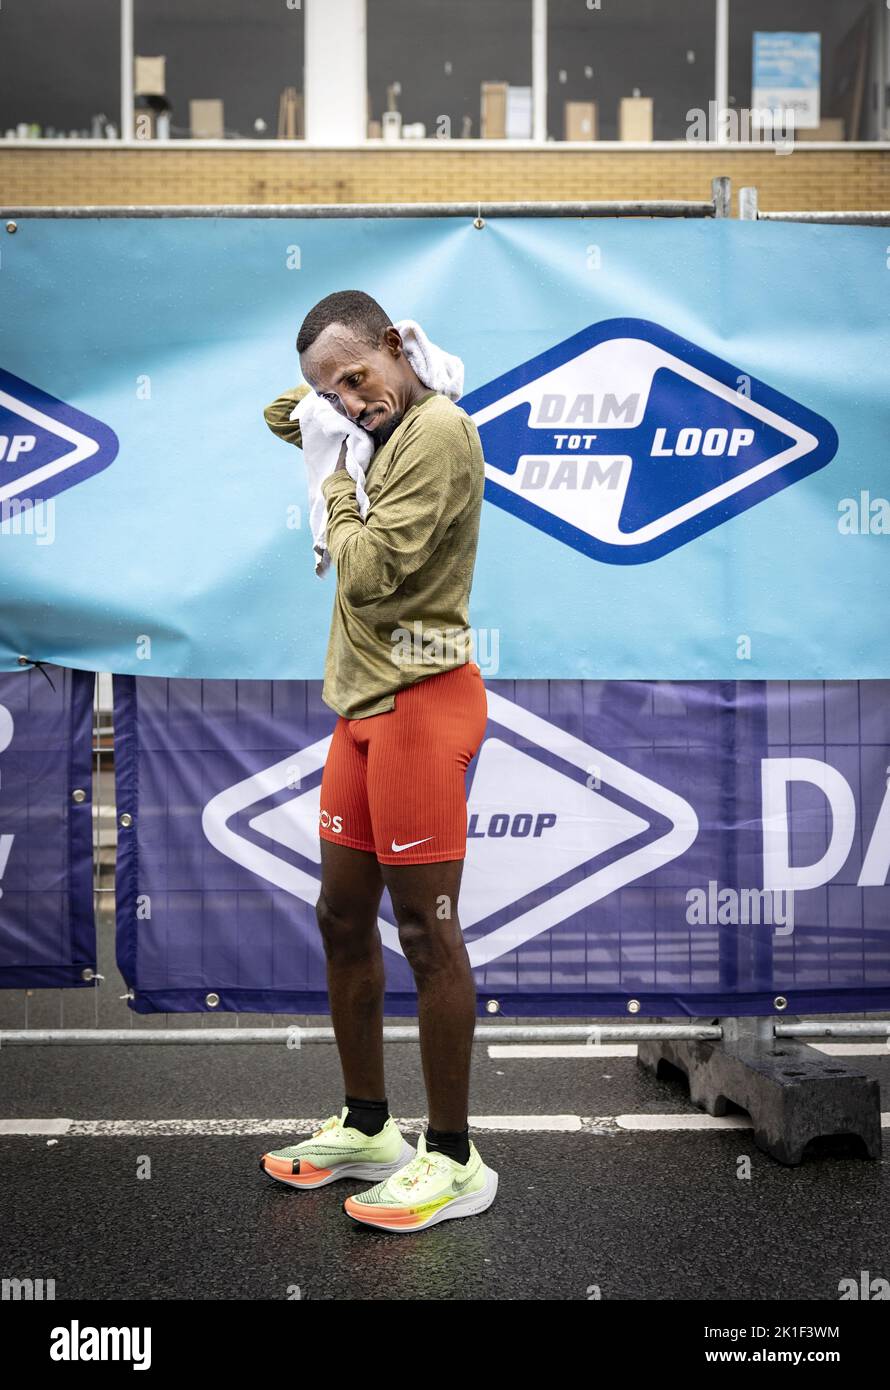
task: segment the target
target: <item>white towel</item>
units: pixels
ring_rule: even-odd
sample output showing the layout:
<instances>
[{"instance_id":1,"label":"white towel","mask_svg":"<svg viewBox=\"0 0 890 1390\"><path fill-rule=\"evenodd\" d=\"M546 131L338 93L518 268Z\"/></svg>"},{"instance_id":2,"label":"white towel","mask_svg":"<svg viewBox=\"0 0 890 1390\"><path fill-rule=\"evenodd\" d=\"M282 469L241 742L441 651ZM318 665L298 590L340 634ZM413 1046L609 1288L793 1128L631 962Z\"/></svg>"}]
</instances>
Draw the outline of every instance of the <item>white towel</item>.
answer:
<instances>
[{"instance_id":1,"label":"white towel","mask_svg":"<svg viewBox=\"0 0 890 1390\"><path fill-rule=\"evenodd\" d=\"M320 578L329 570L331 558L326 546L327 505L320 484L335 470L344 437L347 441L346 469L356 486L356 499L361 519L366 520L369 503L365 490L365 471L374 453L374 441L371 434L338 412L330 403L311 389L297 404L289 418L300 422L304 460L307 471L310 528L312 533L315 572ZM456 401L463 394L464 366L462 360L433 344L417 322L409 319L394 323L401 336L407 360L424 385Z\"/></svg>"},{"instance_id":2,"label":"white towel","mask_svg":"<svg viewBox=\"0 0 890 1390\"><path fill-rule=\"evenodd\" d=\"M300 400L289 418L300 422L303 454L307 473L309 501L309 517L316 575L323 576L331 565L331 558L326 546L327 503L320 485L336 467L343 439L347 439L346 469L356 486L356 498L361 519L365 520L370 503L364 490L365 470L374 452L374 442L370 433L343 416L325 399L311 391Z\"/></svg>"}]
</instances>

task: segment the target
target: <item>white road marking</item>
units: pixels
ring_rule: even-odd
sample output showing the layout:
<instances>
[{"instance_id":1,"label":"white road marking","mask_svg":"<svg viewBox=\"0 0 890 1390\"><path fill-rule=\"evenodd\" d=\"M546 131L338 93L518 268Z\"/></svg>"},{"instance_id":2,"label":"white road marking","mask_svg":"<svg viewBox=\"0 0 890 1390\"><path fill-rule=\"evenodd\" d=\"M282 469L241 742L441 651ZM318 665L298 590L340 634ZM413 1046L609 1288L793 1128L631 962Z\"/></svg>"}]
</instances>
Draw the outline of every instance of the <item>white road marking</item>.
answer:
<instances>
[{"instance_id":1,"label":"white road marking","mask_svg":"<svg viewBox=\"0 0 890 1390\"><path fill-rule=\"evenodd\" d=\"M580 1116L563 1114L547 1116L540 1115L470 1116L468 1122L470 1127L482 1130L536 1131L554 1131L575 1132L580 1131L584 1122Z\"/></svg>"},{"instance_id":2,"label":"white road marking","mask_svg":"<svg viewBox=\"0 0 890 1390\"><path fill-rule=\"evenodd\" d=\"M0 1123L0 1135L17 1134L62 1135L68 1132L72 1122L68 1119L2 1119Z\"/></svg>"},{"instance_id":3,"label":"white road marking","mask_svg":"<svg viewBox=\"0 0 890 1390\"><path fill-rule=\"evenodd\" d=\"M619 1129L641 1131L670 1131L751 1128L750 1116L736 1114L719 1117L700 1112L687 1114L626 1114L615 1117Z\"/></svg>"},{"instance_id":4,"label":"white road marking","mask_svg":"<svg viewBox=\"0 0 890 1390\"><path fill-rule=\"evenodd\" d=\"M637 1044L608 1043L597 1045L579 1042L567 1044L493 1044L488 1046L488 1057L493 1058L520 1059L543 1058L586 1058L595 1059L607 1057L637 1057Z\"/></svg>"},{"instance_id":5,"label":"white road marking","mask_svg":"<svg viewBox=\"0 0 890 1390\"><path fill-rule=\"evenodd\" d=\"M256 1119L81 1120L54 1118L29 1118L0 1120L0 1137L48 1136L73 1138L88 1137L219 1137L308 1134L319 1128L323 1120L317 1117ZM657 1132L751 1128L749 1116L736 1114L719 1117L691 1111L683 1113L626 1114L614 1116L534 1115L469 1116L469 1128L479 1132L570 1132L592 1134L621 1131ZM397 1118L398 1126L406 1133L426 1130L426 1117ZM882 1112L881 1119L882 1128L890 1128L890 1112Z\"/></svg>"},{"instance_id":6,"label":"white road marking","mask_svg":"<svg viewBox=\"0 0 890 1390\"><path fill-rule=\"evenodd\" d=\"M320 1127L323 1118L302 1118L260 1119L75 1120L71 1119L22 1119L0 1120L0 1135L46 1135L74 1137L182 1136L186 1137L308 1133ZM580 1116L570 1115L506 1115L502 1116L469 1116L469 1126L478 1130L539 1131L579 1131L584 1123ZM398 1125L404 1130L426 1130L426 1117L397 1118Z\"/></svg>"},{"instance_id":7,"label":"white road marking","mask_svg":"<svg viewBox=\"0 0 890 1390\"><path fill-rule=\"evenodd\" d=\"M584 1058L595 1060L607 1057L636 1057L638 1049L635 1043L596 1043L592 1041L563 1044L492 1044L488 1046L488 1056L493 1059ZM829 1056L848 1057L884 1055L890 1060L890 1039L886 1042L810 1043L813 1049Z\"/></svg>"}]
</instances>

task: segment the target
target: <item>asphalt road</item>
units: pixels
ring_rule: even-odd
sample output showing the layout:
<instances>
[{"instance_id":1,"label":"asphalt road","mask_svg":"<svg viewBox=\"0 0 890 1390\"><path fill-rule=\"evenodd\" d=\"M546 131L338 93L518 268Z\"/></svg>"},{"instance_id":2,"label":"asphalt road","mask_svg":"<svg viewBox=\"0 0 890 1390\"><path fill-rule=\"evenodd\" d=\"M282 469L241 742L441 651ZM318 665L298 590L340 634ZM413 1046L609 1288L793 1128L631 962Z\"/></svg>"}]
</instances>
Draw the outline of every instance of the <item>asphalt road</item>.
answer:
<instances>
[{"instance_id":1,"label":"asphalt road","mask_svg":"<svg viewBox=\"0 0 890 1390\"><path fill-rule=\"evenodd\" d=\"M347 1179L312 1193L292 1191L264 1177L257 1162L264 1150L305 1136L317 1121L341 1108L342 1084L335 1046L315 1043L296 1050L265 1044L3 1047L0 1051L0 1120L20 1127L24 1120L61 1121L56 1133L0 1133L0 1275L54 1280L56 1299L288 1299L373 1300L836 1300L841 1279L890 1278L890 1156L874 1161L825 1150L788 1169L757 1150L743 1114L698 1129L630 1128L638 1123L674 1124L670 1117L701 1118L680 1081L656 1080L631 1057L589 1051L581 1056L490 1055L487 1041L474 1047L470 1131L486 1163L499 1173L499 1194L489 1211L412 1235L358 1229L341 1210L344 1197L366 1185ZM387 1096L412 1143L426 1115L417 1043L386 1045ZM882 1086L882 1110L890 1123L890 1047L880 1046L854 1060ZM60 1003L54 991L27 1000L31 1025L58 1026ZM66 1026L86 1026L95 1002L86 991L64 1002ZM0 1026L21 1026L24 1001L20 991L2 998ZM308 1021L248 1016L245 1025ZM111 949L108 911L101 931L105 953Z\"/></svg>"}]
</instances>

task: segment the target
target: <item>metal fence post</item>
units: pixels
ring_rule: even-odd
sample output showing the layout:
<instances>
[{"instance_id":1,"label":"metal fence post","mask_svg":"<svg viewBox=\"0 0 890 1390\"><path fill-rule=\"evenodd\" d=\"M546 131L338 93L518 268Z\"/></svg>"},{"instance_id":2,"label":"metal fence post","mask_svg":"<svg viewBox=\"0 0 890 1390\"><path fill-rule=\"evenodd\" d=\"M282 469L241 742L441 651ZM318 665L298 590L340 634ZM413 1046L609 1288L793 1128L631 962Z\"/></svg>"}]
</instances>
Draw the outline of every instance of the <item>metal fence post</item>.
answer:
<instances>
[{"instance_id":1,"label":"metal fence post","mask_svg":"<svg viewBox=\"0 0 890 1390\"><path fill-rule=\"evenodd\" d=\"M712 196L714 204L714 218L725 218L731 216L731 179L727 176L717 176L712 179Z\"/></svg>"},{"instance_id":2,"label":"metal fence post","mask_svg":"<svg viewBox=\"0 0 890 1390\"><path fill-rule=\"evenodd\" d=\"M744 187L739 190L739 216L741 220L758 220L758 193L756 187Z\"/></svg>"}]
</instances>

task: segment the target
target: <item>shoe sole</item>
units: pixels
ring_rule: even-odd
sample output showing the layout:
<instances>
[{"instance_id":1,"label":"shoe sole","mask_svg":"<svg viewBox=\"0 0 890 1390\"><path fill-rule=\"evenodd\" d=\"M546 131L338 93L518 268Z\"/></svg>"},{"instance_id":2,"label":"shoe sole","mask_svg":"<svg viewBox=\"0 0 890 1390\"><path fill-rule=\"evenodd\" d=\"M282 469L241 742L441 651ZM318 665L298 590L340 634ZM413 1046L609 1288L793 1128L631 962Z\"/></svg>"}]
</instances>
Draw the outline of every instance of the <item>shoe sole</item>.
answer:
<instances>
[{"instance_id":1,"label":"shoe sole","mask_svg":"<svg viewBox=\"0 0 890 1390\"><path fill-rule=\"evenodd\" d=\"M355 1178L380 1181L396 1172L415 1156L415 1149L403 1139L400 1153L396 1160L386 1163L363 1162L339 1164L331 1170L320 1170L322 1175L313 1180L295 1175L290 1178L271 1172L265 1167L264 1156L259 1159L261 1169L268 1177L289 1187L294 1190L313 1190L343 1178Z\"/></svg>"},{"instance_id":2,"label":"shoe sole","mask_svg":"<svg viewBox=\"0 0 890 1390\"><path fill-rule=\"evenodd\" d=\"M344 1212L355 1224L367 1228L402 1234L414 1233L428 1228L444 1220L460 1218L481 1213L494 1203L498 1186L498 1173L484 1166L485 1186L480 1190L462 1197L457 1197L419 1224L396 1223L390 1220L358 1217L344 1205Z\"/></svg>"}]
</instances>

